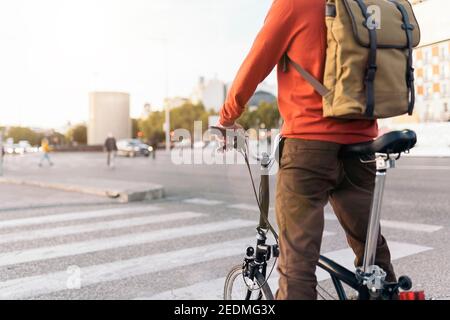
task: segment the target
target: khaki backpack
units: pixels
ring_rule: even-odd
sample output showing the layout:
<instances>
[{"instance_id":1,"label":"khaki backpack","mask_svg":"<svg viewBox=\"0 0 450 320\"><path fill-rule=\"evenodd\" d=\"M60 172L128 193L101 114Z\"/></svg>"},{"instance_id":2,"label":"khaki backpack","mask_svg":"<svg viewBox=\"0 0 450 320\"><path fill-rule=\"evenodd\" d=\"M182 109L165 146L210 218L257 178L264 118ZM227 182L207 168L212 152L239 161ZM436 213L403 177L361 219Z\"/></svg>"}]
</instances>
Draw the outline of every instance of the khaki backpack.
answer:
<instances>
[{"instance_id":1,"label":"khaki backpack","mask_svg":"<svg viewBox=\"0 0 450 320\"><path fill-rule=\"evenodd\" d=\"M331 117L349 119L368 119L387 118L407 114L412 115L415 102L414 73L413 62L413 48L420 43L420 30L411 5L408 0L327 0L326 6L327 48L327 54L323 84L316 79L286 54L284 62L284 69L290 63L315 89L323 98L323 113L325 117Z\"/></svg>"}]
</instances>

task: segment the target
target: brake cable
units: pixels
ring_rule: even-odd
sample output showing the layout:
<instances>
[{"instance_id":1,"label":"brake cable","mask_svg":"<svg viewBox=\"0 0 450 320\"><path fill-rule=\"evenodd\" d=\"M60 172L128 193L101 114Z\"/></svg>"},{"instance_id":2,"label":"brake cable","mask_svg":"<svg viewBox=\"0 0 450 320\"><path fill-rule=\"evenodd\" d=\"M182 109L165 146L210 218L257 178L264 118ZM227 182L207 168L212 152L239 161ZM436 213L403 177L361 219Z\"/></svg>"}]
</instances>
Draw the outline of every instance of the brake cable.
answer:
<instances>
[{"instance_id":1,"label":"brake cable","mask_svg":"<svg viewBox=\"0 0 450 320\"><path fill-rule=\"evenodd\" d=\"M269 229L265 234L266 236L269 230L272 234L278 246L279 246L279 237L269 220L263 213L261 205L260 200L257 193L255 184L249 161L249 158L247 153L243 151L239 151L244 158L250 177L254 194L260 213L263 218ZM250 292L261 290L268 282L274 270L278 260L278 257L276 257L273 265L263 284L262 284L257 288L250 288L250 287L245 280L244 272L242 272L243 279L245 284L247 288ZM246 151L249 147L246 140Z\"/></svg>"},{"instance_id":2,"label":"brake cable","mask_svg":"<svg viewBox=\"0 0 450 320\"><path fill-rule=\"evenodd\" d=\"M278 239L279 237L269 220L263 213L259 197L258 197L256 188L248 157L247 153L243 152L241 152L244 158L250 177L254 194L258 207L259 211L268 227L270 232L272 233L278 245ZM247 147L248 149L248 145L246 141Z\"/></svg>"}]
</instances>

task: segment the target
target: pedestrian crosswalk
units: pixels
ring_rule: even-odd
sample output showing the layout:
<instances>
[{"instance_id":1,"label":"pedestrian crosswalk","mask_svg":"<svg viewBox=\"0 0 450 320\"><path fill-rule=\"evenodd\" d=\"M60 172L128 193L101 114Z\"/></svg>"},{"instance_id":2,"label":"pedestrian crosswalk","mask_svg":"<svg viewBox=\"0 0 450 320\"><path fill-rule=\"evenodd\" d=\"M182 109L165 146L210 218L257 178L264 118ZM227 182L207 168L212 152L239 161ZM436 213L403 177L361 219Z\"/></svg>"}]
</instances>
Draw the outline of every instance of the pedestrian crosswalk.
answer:
<instances>
[{"instance_id":1,"label":"pedestrian crosswalk","mask_svg":"<svg viewBox=\"0 0 450 320\"><path fill-rule=\"evenodd\" d=\"M157 205L125 205L106 209L102 208L79 212L68 212L4 219L0 218L0 299L15 299L44 298L59 292L70 292L78 298L90 298L87 288L103 285L114 287L115 283L139 277L150 279L157 273L167 274L166 278L154 282L159 282L144 289L136 286L112 290L116 295L109 298L146 299L221 299L225 274L211 272L211 266L221 265L221 270L227 270L240 261L246 245L254 244L257 219L242 219L235 216L217 217L211 213L211 207L219 205L226 206L224 200L193 198L178 201L184 210L179 210L161 203ZM423 253L433 249L429 246L398 242L390 242L393 259L398 259ZM385 221L384 226L414 232L435 233L444 227L392 221ZM328 252L327 256L351 269L354 258L352 251L343 245L341 249ZM249 203L229 205L229 209L253 211L254 207ZM79 286L71 286L74 274L67 271L72 267L78 268ZM175 269L186 270L180 277L179 284L171 278L170 272ZM324 238L334 238L339 230L327 229L324 233ZM275 273L269 282L276 288L278 275ZM327 280L327 274L318 271L318 280ZM126 252L122 256L116 252ZM147 251L141 247L150 247Z\"/></svg>"},{"instance_id":2,"label":"pedestrian crosswalk","mask_svg":"<svg viewBox=\"0 0 450 320\"><path fill-rule=\"evenodd\" d=\"M147 244L154 242L168 240L196 235L200 235L208 233L224 231L245 227L254 226L254 221L236 220L229 220L231 221L220 222L182 227L166 229L149 232L133 234L128 234L116 237L111 237L67 244L24 250L13 251L0 254L0 266L5 266L28 262L58 258L118 248L136 245Z\"/></svg>"}]
</instances>

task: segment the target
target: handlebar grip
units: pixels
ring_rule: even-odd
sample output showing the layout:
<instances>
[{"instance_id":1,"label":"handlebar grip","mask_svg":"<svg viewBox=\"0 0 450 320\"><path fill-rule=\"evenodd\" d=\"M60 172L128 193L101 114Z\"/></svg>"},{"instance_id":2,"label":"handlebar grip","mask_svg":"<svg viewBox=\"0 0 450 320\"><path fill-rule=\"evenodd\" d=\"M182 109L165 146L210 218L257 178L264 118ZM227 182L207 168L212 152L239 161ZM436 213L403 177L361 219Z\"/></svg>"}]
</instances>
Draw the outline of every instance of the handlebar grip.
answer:
<instances>
[{"instance_id":1,"label":"handlebar grip","mask_svg":"<svg viewBox=\"0 0 450 320\"><path fill-rule=\"evenodd\" d=\"M227 129L222 127L214 126L210 126L209 129L212 130L218 130L222 135L225 141L227 140ZM236 149L237 149L238 145L238 140L237 136L234 136L233 143L233 148ZM226 145L225 148L226 150Z\"/></svg>"},{"instance_id":2,"label":"handlebar grip","mask_svg":"<svg viewBox=\"0 0 450 320\"><path fill-rule=\"evenodd\" d=\"M209 129L212 130L216 130L220 131L223 136L226 137L226 128L215 126L210 126Z\"/></svg>"}]
</instances>

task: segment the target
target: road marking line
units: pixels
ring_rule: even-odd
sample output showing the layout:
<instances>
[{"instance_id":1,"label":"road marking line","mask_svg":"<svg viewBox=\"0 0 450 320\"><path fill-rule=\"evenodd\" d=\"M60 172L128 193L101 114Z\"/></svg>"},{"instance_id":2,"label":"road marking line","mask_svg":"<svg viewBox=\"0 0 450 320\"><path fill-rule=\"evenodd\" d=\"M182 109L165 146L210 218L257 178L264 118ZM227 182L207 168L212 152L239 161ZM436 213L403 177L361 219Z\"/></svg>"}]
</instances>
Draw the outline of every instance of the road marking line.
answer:
<instances>
[{"instance_id":1,"label":"road marking line","mask_svg":"<svg viewBox=\"0 0 450 320\"><path fill-rule=\"evenodd\" d=\"M397 169L404 170L442 170L447 171L445 170L450 170L450 166L440 166L414 165L402 165L397 167L399 168Z\"/></svg>"},{"instance_id":2,"label":"road marking line","mask_svg":"<svg viewBox=\"0 0 450 320\"><path fill-rule=\"evenodd\" d=\"M338 220L335 214L333 213L325 213L325 220L332 221L338 221Z\"/></svg>"},{"instance_id":3,"label":"road marking line","mask_svg":"<svg viewBox=\"0 0 450 320\"><path fill-rule=\"evenodd\" d=\"M444 226L422 224L418 223L413 223L397 221L389 220L381 220L381 224L383 228L397 229L410 231L432 233L441 230ZM259 212L258 206L241 203L243 204L230 205L228 208L241 210L248 211L254 211ZM325 220L332 221L338 221L338 219L333 212L326 212L324 216ZM273 208L270 209L273 210Z\"/></svg>"},{"instance_id":4,"label":"road marking line","mask_svg":"<svg viewBox=\"0 0 450 320\"><path fill-rule=\"evenodd\" d=\"M384 228L389 228L405 230L422 232L431 233L441 230L443 226L432 225L413 223L385 220L381 220L381 226Z\"/></svg>"},{"instance_id":5,"label":"road marking line","mask_svg":"<svg viewBox=\"0 0 450 320\"><path fill-rule=\"evenodd\" d=\"M413 223L397 221L389 220L381 220L381 226L384 228L397 229L411 231L419 232L432 233L441 230L443 226L423 224L417 223ZM325 213L325 220L334 221L338 221L337 217L332 213Z\"/></svg>"},{"instance_id":6,"label":"road marking line","mask_svg":"<svg viewBox=\"0 0 450 320\"><path fill-rule=\"evenodd\" d=\"M26 226L50 223L72 221L95 218L110 217L128 214L139 213L145 213L160 210L160 208L152 206L147 206L143 207L132 207L98 210L67 213L61 214L49 215L34 217L0 221L0 229Z\"/></svg>"},{"instance_id":7,"label":"road marking line","mask_svg":"<svg viewBox=\"0 0 450 320\"><path fill-rule=\"evenodd\" d=\"M210 200L201 198L193 198L191 199L187 199L183 201L183 202L191 204L195 204L211 206L215 206L223 203L223 201L214 200Z\"/></svg>"},{"instance_id":8,"label":"road marking line","mask_svg":"<svg viewBox=\"0 0 450 320\"><path fill-rule=\"evenodd\" d=\"M240 204L231 205L227 206L227 207L231 209L236 209L246 211L252 211L259 212L259 209L257 205L253 205L242 203ZM269 210L272 211L275 209L271 207L270 206Z\"/></svg>"},{"instance_id":9,"label":"road marking line","mask_svg":"<svg viewBox=\"0 0 450 320\"><path fill-rule=\"evenodd\" d=\"M0 253L0 266L4 266L36 261L65 257L94 252L150 243L154 242L204 234L248 227L256 225L254 221L242 220L234 220L182 227L166 229L150 232L134 234L128 234L116 237L110 237L88 241L78 242L54 246L42 247L31 249Z\"/></svg>"},{"instance_id":10,"label":"road marking line","mask_svg":"<svg viewBox=\"0 0 450 320\"><path fill-rule=\"evenodd\" d=\"M0 237L0 244L21 241L25 241L57 237L71 235L79 234L97 231L113 230L159 223L195 218L205 216L205 214L190 212L177 212L179 213L152 215L148 216L123 219L110 221L106 221L69 226L23 231L14 233L2 234Z\"/></svg>"},{"instance_id":11,"label":"road marking line","mask_svg":"<svg viewBox=\"0 0 450 320\"><path fill-rule=\"evenodd\" d=\"M201 282L185 287L159 293L155 295L144 294L136 300L212 300L223 299L223 288L225 281L225 277L213 280ZM393 242L389 242L393 261L394 260L424 252L433 249L431 248L403 243ZM354 261L355 257L351 249L343 249L326 253L325 256L344 266L345 267L350 270L354 270ZM274 294L278 286L279 274L275 268L272 276L268 282ZM323 281L330 278L329 274L321 269L317 269L316 274L318 281Z\"/></svg>"}]
</instances>

